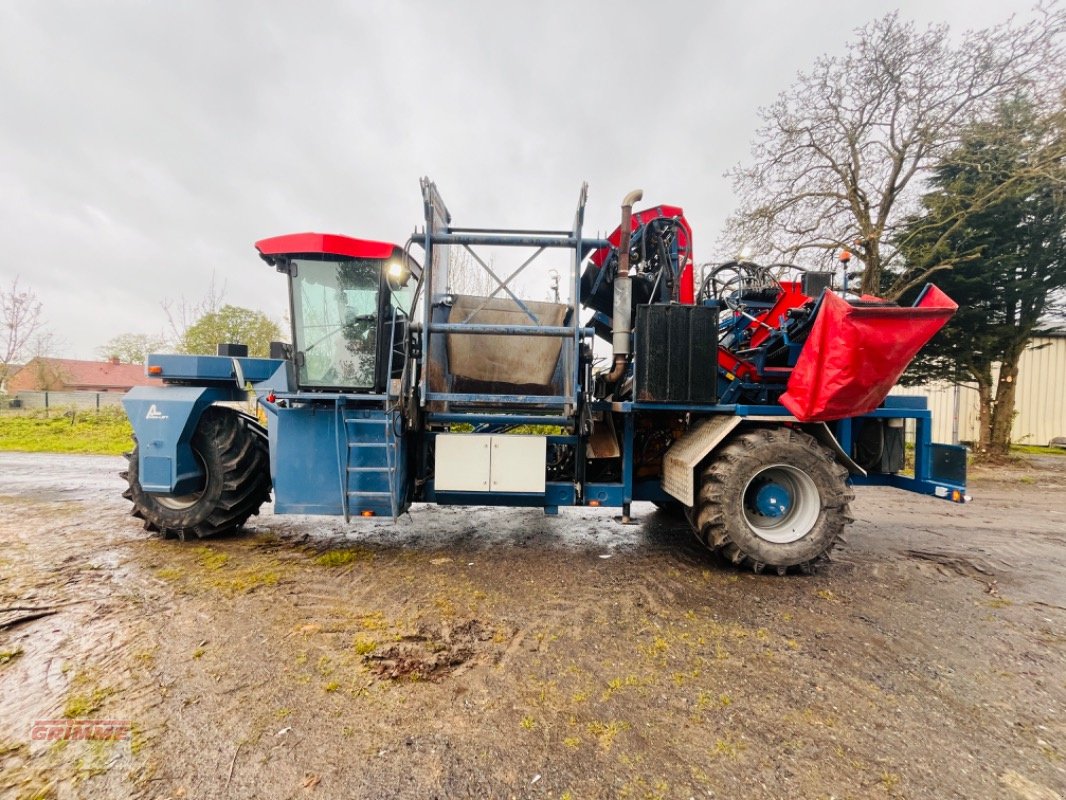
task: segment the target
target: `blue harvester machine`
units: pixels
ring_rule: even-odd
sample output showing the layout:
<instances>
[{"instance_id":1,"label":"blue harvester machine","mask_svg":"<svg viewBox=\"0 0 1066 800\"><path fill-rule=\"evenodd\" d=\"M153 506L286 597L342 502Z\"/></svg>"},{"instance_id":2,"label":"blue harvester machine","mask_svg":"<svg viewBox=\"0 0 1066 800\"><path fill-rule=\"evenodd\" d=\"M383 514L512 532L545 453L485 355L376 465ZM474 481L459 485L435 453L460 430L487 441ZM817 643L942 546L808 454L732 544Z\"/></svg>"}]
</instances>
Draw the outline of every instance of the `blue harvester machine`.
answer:
<instances>
[{"instance_id":1,"label":"blue harvester machine","mask_svg":"<svg viewBox=\"0 0 1066 800\"><path fill-rule=\"evenodd\" d=\"M241 345L220 345L217 356L152 355L145 368L165 385L134 388L123 400L138 442L129 460L127 497L147 529L185 540L238 529L273 495L275 513L395 518L415 502L538 507L555 514L561 506L617 506L627 522L632 501L651 501L667 512L685 515L701 542L734 563L760 571L808 570L831 550L849 521L854 484L880 484L963 502L966 464L964 448L931 442L931 416L923 398L889 396L889 391L922 344L951 316L955 304L930 285L912 308L835 290L833 273L740 261L704 268L697 282L692 256L692 233L680 207L662 205L633 212L640 191L623 200L621 225L605 240L584 233L585 186L570 230L505 230L454 226L433 182L421 181L426 224L403 246L336 235L301 233L266 239L256 245L262 259L288 278L293 344L272 343L271 358L249 358ZM568 304L520 298L515 280L547 252L569 262ZM456 263L486 270L496 287L485 295L454 291ZM523 260L504 277L478 254L477 248L517 249ZM596 370L593 343L597 337L611 344L607 364ZM904 474L905 434L913 434L913 476ZM250 386L267 422L246 411Z\"/></svg>"}]
</instances>

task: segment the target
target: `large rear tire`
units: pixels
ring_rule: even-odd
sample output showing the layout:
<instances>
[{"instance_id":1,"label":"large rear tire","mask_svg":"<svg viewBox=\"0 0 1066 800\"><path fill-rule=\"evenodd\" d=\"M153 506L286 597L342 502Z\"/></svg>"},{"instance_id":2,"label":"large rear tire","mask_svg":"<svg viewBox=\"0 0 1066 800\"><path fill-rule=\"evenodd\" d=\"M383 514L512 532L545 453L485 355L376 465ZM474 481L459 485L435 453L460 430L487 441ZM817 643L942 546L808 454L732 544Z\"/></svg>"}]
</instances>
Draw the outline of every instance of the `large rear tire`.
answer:
<instances>
[{"instance_id":1,"label":"large rear tire","mask_svg":"<svg viewBox=\"0 0 1066 800\"><path fill-rule=\"evenodd\" d=\"M838 542L846 524L851 522L849 503L855 496L847 482L848 471L836 462L833 454L810 436L798 430L786 426L745 430L728 441L705 467L697 507L695 531L702 543L737 565L745 565L757 573L768 567L783 575L792 567L808 573Z\"/></svg>"},{"instance_id":2,"label":"large rear tire","mask_svg":"<svg viewBox=\"0 0 1066 800\"><path fill-rule=\"evenodd\" d=\"M128 470L121 475L130 483L123 495L133 503L132 516L143 519L145 530L161 532L167 537L208 537L238 529L270 499L269 448L266 433L253 419L231 408L212 406L204 411L190 444L204 471L204 479L194 491L182 496L153 494L143 491L138 478L138 447L130 454Z\"/></svg>"}]
</instances>

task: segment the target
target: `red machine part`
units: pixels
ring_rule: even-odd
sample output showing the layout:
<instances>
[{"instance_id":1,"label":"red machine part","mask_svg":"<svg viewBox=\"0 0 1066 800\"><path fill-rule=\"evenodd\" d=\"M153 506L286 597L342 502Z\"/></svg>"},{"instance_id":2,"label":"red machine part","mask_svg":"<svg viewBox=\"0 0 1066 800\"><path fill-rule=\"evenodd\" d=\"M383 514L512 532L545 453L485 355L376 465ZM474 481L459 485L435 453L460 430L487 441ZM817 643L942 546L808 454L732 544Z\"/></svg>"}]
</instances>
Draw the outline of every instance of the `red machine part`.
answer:
<instances>
[{"instance_id":1,"label":"red machine part","mask_svg":"<svg viewBox=\"0 0 1066 800\"><path fill-rule=\"evenodd\" d=\"M695 291L692 252L692 230L684 215L682 208L668 205L660 205L631 214L631 230L635 231L654 219L665 218L677 219L681 229L677 241L680 257L683 261L679 283L679 299L682 304L691 305L695 303ZM594 252L589 259L597 268L601 268L610 256L611 248L604 247ZM621 237L621 229L619 226L608 236L608 240L615 249L618 245Z\"/></svg>"},{"instance_id":2,"label":"red machine part","mask_svg":"<svg viewBox=\"0 0 1066 800\"><path fill-rule=\"evenodd\" d=\"M369 240L357 239L341 235L306 232L285 235L263 239L254 244L263 257L299 254L316 253L367 259L385 259L402 253L402 249L393 244Z\"/></svg>"},{"instance_id":3,"label":"red machine part","mask_svg":"<svg viewBox=\"0 0 1066 800\"><path fill-rule=\"evenodd\" d=\"M813 299L801 291L801 281L782 281L780 285L783 290L772 307L762 314L755 317L756 322L752 323L756 328L752 334L749 347L757 347L775 330L780 328L784 317L789 309L801 306ZM720 367L743 380L753 382L772 377L772 373L761 378L753 364L737 356L726 348L718 347L718 362ZM780 379L788 376L785 370Z\"/></svg>"},{"instance_id":4,"label":"red machine part","mask_svg":"<svg viewBox=\"0 0 1066 800\"><path fill-rule=\"evenodd\" d=\"M823 422L870 413L881 404L917 352L948 320L959 307L937 287L929 284L913 307L879 306L853 306L831 292L825 294L813 326L780 401L801 422Z\"/></svg>"},{"instance_id":5,"label":"red machine part","mask_svg":"<svg viewBox=\"0 0 1066 800\"><path fill-rule=\"evenodd\" d=\"M774 305L765 313L756 317L759 323L751 338L750 347L757 347L775 330L780 328L784 317L789 309L799 307L813 299L802 292L800 281L781 281L782 291Z\"/></svg>"}]
</instances>

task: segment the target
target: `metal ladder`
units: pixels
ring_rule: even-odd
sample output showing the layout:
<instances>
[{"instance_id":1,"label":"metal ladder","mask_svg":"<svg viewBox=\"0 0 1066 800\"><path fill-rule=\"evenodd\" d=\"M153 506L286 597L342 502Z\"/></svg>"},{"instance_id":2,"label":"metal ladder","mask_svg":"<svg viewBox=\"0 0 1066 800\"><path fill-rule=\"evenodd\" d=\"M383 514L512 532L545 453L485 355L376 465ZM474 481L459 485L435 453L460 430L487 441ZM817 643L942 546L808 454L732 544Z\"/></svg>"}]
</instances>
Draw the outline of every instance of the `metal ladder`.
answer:
<instances>
[{"instance_id":1,"label":"metal ladder","mask_svg":"<svg viewBox=\"0 0 1066 800\"><path fill-rule=\"evenodd\" d=\"M342 506L346 523L351 520L352 499L367 501L359 505L377 505L384 497L389 499L389 510L395 522L399 514L399 501L397 495L398 441L395 426L398 421L391 391L391 357L395 344L395 323L390 328L390 374L386 380L382 411L366 409L367 416L346 416L343 398L337 398L337 415L336 420L338 439L342 429L345 441L345 457L341 469ZM388 491L362 489L363 476L386 475ZM371 436L366 439L351 435L359 426L382 426L382 437ZM384 448L384 464L366 464L377 459L371 458L373 451ZM356 458L353 466L353 452L366 451L367 458ZM353 476L355 484L361 488L352 490ZM397 312L392 309L393 323Z\"/></svg>"},{"instance_id":2,"label":"metal ladder","mask_svg":"<svg viewBox=\"0 0 1066 800\"><path fill-rule=\"evenodd\" d=\"M339 415L338 424L343 425L346 444L346 456L342 478L343 484L343 508L346 521L350 520L353 503L365 510L377 511L383 500L388 499L388 508L394 520L398 515L398 500L396 494L397 441L393 428L394 419L388 414L373 417L347 416L343 411L343 406L338 407L342 409ZM373 486L373 476L384 476L387 488ZM365 427L381 429L368 436L360 436L357 431ZM383 458L376 455L377 451L383 451Z\"/></svg>"}]
</instances>

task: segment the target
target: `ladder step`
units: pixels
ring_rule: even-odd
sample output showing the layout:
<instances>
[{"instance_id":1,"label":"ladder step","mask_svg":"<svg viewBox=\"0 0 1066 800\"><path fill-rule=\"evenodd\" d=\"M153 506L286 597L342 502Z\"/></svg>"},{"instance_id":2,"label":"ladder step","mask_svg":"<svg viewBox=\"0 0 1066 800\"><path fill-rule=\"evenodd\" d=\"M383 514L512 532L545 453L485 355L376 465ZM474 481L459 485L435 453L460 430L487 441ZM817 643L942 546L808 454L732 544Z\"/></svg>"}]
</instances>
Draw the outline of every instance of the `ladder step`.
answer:
<instances>
[{"instance_id":1,"label":"ladder step","mask_svg":"<svg viewBox=\"0 0 1066 800\"><path fill-rule=\"evenodd\" d=\"M386 466L382 466L378 467L348 467L347 470L350 473L386 473L390 471L390 468Z\"/></svg>"},{"instance_id":2,"label":"ladder step","mask_svg":"<svg viewBox=\"0 0 1066 800\"><path fill-rule=\"evenodd\" d=\"M389 446L389 443L379 442L348 442L348 448L384 448Z\"/></svg>"},{"instance_id":3,"label":"ladder step","mask_svg":"<svg viewBox=\"0 0 1066 800\"><path fill-rule=\"evenodd\" d=\"M386 425L389 420L385 419L359 418L345 418L345 424L365 424Z\"/></svg>"},{"instance_id":4,"label":"ladder step","mask_svg":"<svg viewBox=\"0 0 1066 800\"><path fill-rule=\"evenodd\" d=\"M374 492L352 491L348 491L347 494L350 497L354 497L369 498L376 497L391 498L391 492Z\"/></svg>"}]
</instances>

